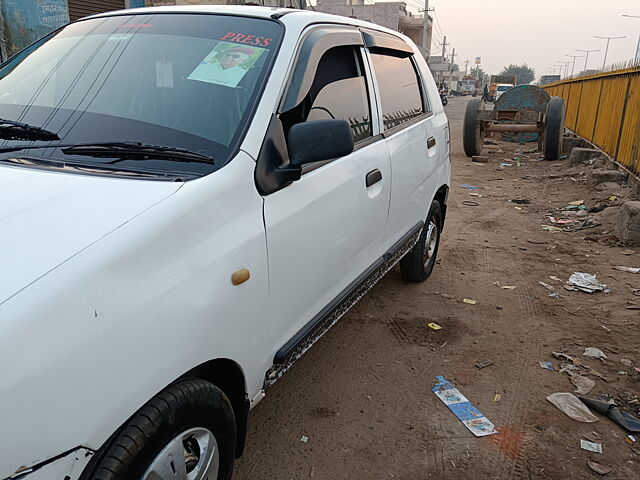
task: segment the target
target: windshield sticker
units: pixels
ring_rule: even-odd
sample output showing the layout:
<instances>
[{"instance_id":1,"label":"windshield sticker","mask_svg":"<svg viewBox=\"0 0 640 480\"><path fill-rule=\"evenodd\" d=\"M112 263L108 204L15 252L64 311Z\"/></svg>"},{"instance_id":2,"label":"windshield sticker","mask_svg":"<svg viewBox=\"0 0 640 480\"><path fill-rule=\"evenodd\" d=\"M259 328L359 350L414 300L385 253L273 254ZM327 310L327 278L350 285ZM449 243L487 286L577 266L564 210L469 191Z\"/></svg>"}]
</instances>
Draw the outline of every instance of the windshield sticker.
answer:
<instances>
[{"instance_id":1,"label":"windshield sticker","mask_svg":"<svg viewBox=\"0 0 640 480\"><path fill-rule=\"evenodd\" d=\"M163 58L162 60L156 60L156 86L159 88L174 88L173 62L168 61Z\"/></svg>"},{"instance_id":2,"label":"windshield sticker","mask_svg":"<svg viewBox=\"0 0 640 480\"><path fill-rule=\"evenodd\" d=\"M191 80L201 81L231 87L236 87L248 70L266 50L262 48L243 46L227 42L219 42L216 46L205 58L187 78Z\"/></svg>"},{"instance_id":3,"label":"windshield sticker","mask_svg":"<svg viewBox=\"0 0 640 480\"><path fill-rule=\"evenodd\" d=\"M268 47L273 40L272 38L266 38L261 36L242 34L234 32L229 32L222 37L221 36L221 40L225 40L231 42L240 43L244 44L264 47Z\"/></svg>"}]
</instances>

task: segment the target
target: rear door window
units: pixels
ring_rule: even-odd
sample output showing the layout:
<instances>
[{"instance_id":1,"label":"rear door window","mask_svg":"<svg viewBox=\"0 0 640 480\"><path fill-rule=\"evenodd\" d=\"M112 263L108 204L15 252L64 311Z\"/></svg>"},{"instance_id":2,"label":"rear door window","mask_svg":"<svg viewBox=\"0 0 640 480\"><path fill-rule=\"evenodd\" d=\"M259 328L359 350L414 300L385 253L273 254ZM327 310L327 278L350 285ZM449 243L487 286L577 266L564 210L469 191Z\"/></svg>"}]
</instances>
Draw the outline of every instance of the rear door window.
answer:
<instances>
[{"instance_id":1,"label":"rear door window","mask_svg":"<svg viewBox=\"0 0 640 480\"><path fill-rule=\"evenodd\" d=\"M389 50L371 50L371 57L380 93L383 118L385 131L403 124L425 113L424 103L419 78L412 61L411 57L402 52L397 52Z\"/></svg>"}]
</instances>

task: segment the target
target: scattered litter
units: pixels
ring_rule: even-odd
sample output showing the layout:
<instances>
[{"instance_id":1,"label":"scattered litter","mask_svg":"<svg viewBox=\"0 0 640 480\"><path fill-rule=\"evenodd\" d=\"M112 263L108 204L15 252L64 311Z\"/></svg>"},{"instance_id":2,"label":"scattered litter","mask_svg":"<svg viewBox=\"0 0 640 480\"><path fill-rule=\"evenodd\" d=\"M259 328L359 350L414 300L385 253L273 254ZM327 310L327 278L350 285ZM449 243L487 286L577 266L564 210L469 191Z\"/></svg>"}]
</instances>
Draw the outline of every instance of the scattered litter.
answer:
<instances>
[{"instance_id":1,"label":"scattered litter","mask_svg":"<svg viewBox=\"0 0 640 480\"><path fill-rule=\"evenodd\" d=\"M605 291L607 285L598 282L595 276L584 272L574 272L569 278L567 282L564 286L565 289L575 291L582 291L588 293L592 293L598 291Z\"/></svg>"},{"instance_id":2,"label":"scattered litter","mask_svg":"<svg viewBox=\"0 0 640 480\"><path fill-rule=\"evenodd\" d=\"M634 255L635 253L635 251L633 250L627 249L620 252L624 255Z\"/></svg>"},{"instance_id":3,"label":"scattered litter","mask_svg":"<svg viewBox=\"0 0 640 480\"><path fill-rule=\"evenodd\" d=\"M570 379L573 385L577 388L574 391L582 395L588 394L595 386L595 381L591 379L581 375L573 373L575 374L571 374Z\"/></svg>"},{"instance_id":4,"label":"scattered litter","mask_svg":"<svg viewBox=\"0 0 640 480\"><path fill-rule=\"evenodd\" d=\"M502 289L511 290L513 290L517 288L516 286L501 286Z\"/></svg>"},{"instance_id":5,"label":"scattered litter","mask_svg":"<svg viewBox=\"0 0 640 480\"><path fill-rule=\"evenodd\" d=\"M590 358L606 359L608 358L605 353L601 350L597 348L593 347L586 347L583 353L583 356L592 357Z\"/></svg>"},{"instance_id":6,"label":"scattered litter","mask_svg":"<svg viewBox=\"0 0 640 480\"><path fill-rule=\"evenodd\" d=\"M593 452L597 453L602 454L602 445L598 443L586 441L587 440L580 439L580 445L582 449Z\"/></svg>"},{"instance_id":7,"label":"scattered litter","mask_svg":"<svg viewBox=\"0 0 640 480\"><path fill-rule=\"evenodd\" d=\"M568 416L574 420L586 423L590 423L598 421L598 418L592 414L588 407L583 403L574 395L570 393L553 393L545 398Z\"/></svg>"},{"instance_id":8,"label":"scattered litter","mask_svg":"<svg viewBox=\"0 0 640 480\"><path fill-rule=\"evenodd\" d=\"M542 230L552 232L552 233L559 232L563 231L562 228L553 226L543 225L542 226Z\"/></svg>"},{"instance_id":9,"label":"scattered litter","mask_svg":"<svg viewBox=\"0 0 640 480\"><path fill-rule=\"evenodd\" d=\"M530 200L526 199L512 199L511 202L517 204L529 204L531 203Z\"/></svg>"},{"instance_id":10,"label":"scattered litter","mask_svg":"<svg viewBox=\"0 0 640 480\"><path fill-rule=\"evenodd\" d=\"M634 433L640 433L640 419L637 418L625 412L612 400L606 401L598 399L593 399L580 397L580 399L584 404L612 420L620 425L628 431Z\"/></svg>"},{"instance_id":11,"label":"scattered litter","mask_svg":"<svg viewBox=\"0 0 640 480\"><path fill-rule=\"evenodd\" d=\"M549 276L549 279L556 281L561 282L562 280L556 276Z\"/></svg>"},{"instance_id":12,"label":"scattered litter","mask_svg":"<svg viewBox=\"0 0 640 480\"><path fill-rule=\"evenodd\" d=\"M545 241L538 241L527 239L527 242L531 244L535 244L540 245L548 243Z\"/></svg>"},{"instance_id":13,"label":"scattered litter","mask_svg":"<svg viewBox=\"0 0 640 480\"><path fill-rule=\"evenodd\" d=\"M493 140L484 140L483 144L486 145L498 145L498 142Z\"/></svg>"},{"instance_id":14,"label":"scattered litter","mask_svg":"<svg viewBox=\"0 0 640 480\"><path fill-rule=\"evenodd\" d=\"M568 155L562 155L558 158L561 160L567 159L568 157Z\"/></svg>"},{"instance_id":15,"label":"scattered litter","mask_svg":"<svg viewBox=\"0 0 640 480\"><path fill-rule=\"evenodd\" d=\"M472 305L476 305L477 303L477 301L476 300L464 298L463 300L463 304L464 303Z\"/></svg>"},{"instance_id":16,"label":"scattered litter","mask_svg":"<svg viewBox=\"0 0 640 480\"><path fill-rule=\"evenodd\" d=\"M560 294L557 292L553 292L548 294L548 297L555 298L557 299L560 298Z\"/></svg>"},{"instance_id":17,"label":"scattered litter","mask_svg":"<svg viewBox=\"0 0 640 480\"><path fill-rule=\"evenodd\" d=\"M553 371L555 371L555 369L552 362L548 361L540 361L539 364L542 368Z\"/></svg>"},{"instance_id":18,"label":"scattered litter","mask_svg":"<svg viewBox=\"0 0 640 480\"><path fill-rule=\"evenodd\" d=\"M480 189L482 187L475 186L468 184L461 184L460 186L463 188L467 189L472 190Z\"/></svg>"},{"instance_id":19,"label":"scattered litter","mask_svg":"<svg viewBox=\"0 0 640 480\"><path fill-rule=\"evenodd\" d=\"M499 402L501 398L501 395L497 393L495 393L493 400L493 402Z\"/></svg>"},{"instance_id":20,"label":"scattered litter","mask_svg":"<svg viewBox=\"0 0 640 480\"><path fill-rule=\"evenodd\" d=\"M514 209L519 210L523 210L523 208L518 206L517 206L515 207L514 208Z\"/></svg>"},{"instance_id":21,"label":"scattered litter","mask_svg":"<svg viewBox=\"0 0 640 480\"><path fill-rule=\"evenodd\" d=\"M636 268L632 267L616 266L618 267L611 267L615 270L617 270L621 271L635 274L640 273L640 267Z\"/></svg>"},{"instance_id":22,"label":"scattered litter","mask_svg":"<svg viewBox=\"0 0 640 480\"><path fill-rule=\"evenodd\" d=\"M438 383L431 389L462 423L477 437L489 435L498 433L492 423L475 407L450 383L442 376L436 376Z\"/></svg>"},{"instance_id":23,"label":"scattered litter","mask_svg":"<svg viewBox=\"0 0 640 480\"><path fill-rule=\"evenodd\" d=\"M474 192L468 192L468 195L475 197L482 198L483 196L484 195Z\"/></svg>"},{"instance_id":24,"label":"scattered litter","mask_svg":"<svg viewBox=\"0 0 640 480\"><path fill-rule=\"evenodd\" d=\"M549 290L554 290L554 287L544 282L540 281L538 281L538 284Z\"/></svg>"},{"instance_id":25,"label":"scattered litter","mask_svg":"<svg viewBox=\"0 0 640 480\"><path fill-rule=\"evenodd\" d=\"M438 330L442 329L442 327L436 323L430 322L432 323L428 323L428 326L432 329L437 331Z\"/></svg>"},{"instance_id":26,"label":"scattered litter","mask_svg":"<svg viewBox=\"0 0 640 480\"><path fill-rule=\"evenodd\" d=\"M470 206L479 206L479 204L478 202L465 200L465 201L460 202L463 204L461 205Z\"/></svg>"},{"instance_id":27,"label":"scattered litter","mask_svg":"<svg viewBox=\"0 0 640 480\"><path fill-rule=\"evenodd\" d=\"M579 200L575 201L569 202L569 205L574 206L580 206L584 204L584 200Z\"/></svg>"},{"instance_id":28,"label":"scattered litter","mask_svg":"<svg viewBox=\"0 0 640 480\"><path fill-rule=\"evenodd\" d=\"M636 437L632 435L628 435L624 440L625 442L631 445L635 443L637 440L637 438Z\"/></svg>"},{"instance_id":29,"label":"scattered litter","mask_svg":"<svg viewBox=\"0 0 640 480\"><path fill-rule=\"evenodd\" d=\"M302 437L301 435L301 439L300 439L302 443L308 443L309 438L308 437L303 435Z\"/></svg>"},{"instance_id":30,"label":"scattered litter","mask_svg":"<svg viewBox=\"0 0 640 480\"><path fill-rule=\"evenodd\" d=\"M611 468L603 464L598 463L588 459L587 463L590 469L595 472L602 475L605 475L611 472L612 470Z\"/></svg>"},{"instance_id":31,"label":"scattered litter","mask_svg":"<svg viewBox=\"0 0 640 480\"><path fill-rule=\"evenodd\" d=\"M583 435L584 438L592 442L602 444L603 442L603 437L599 433L595 431L591 431L591 432L584 434Z\"/></svg>"},{"instance_id":32,"label":"scattered litter","mask_svg":"<svg viewBox=\"0 0 640 480\"><path fill-rule=\"evenodd\" d=\"M487 361L483 362L479 362L475 364L476 367L480 369L482 369L489 366L494 365L494 362L492 361Z\"/></svg>"},{"instance_id":33,"label":"scattered litter","mask_svg":"<svg viewBox=\"0 0 640 480\"><path fill-rule=\"evenodd\" d=\"M503 162L498 166L503 167L510 167L513 165L510 163Z\"/></svg>"},{"instance_id":34,"label":"scattered litter","mask_svg":"<svg viewBox=\"0 0 640 480\"><path fill-rule=\"evenodd\" d=\"M626 365L629 366L633 365L632 364L632 361L628 359L621 359L621 362Z\"/></svg>"}]
</instances>

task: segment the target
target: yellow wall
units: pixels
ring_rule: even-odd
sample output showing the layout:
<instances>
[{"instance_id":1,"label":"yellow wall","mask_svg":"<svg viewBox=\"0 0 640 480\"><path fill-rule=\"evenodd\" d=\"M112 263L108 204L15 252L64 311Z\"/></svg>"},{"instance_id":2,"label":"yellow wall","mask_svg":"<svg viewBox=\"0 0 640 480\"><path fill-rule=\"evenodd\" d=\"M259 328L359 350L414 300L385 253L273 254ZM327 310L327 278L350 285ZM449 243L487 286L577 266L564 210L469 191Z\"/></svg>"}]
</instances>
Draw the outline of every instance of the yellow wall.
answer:
<instances>
[{"instance_id":1,"label":"yellow wall","mask_svg":"<svg viewBox=\"0 0 640 480\"><path fill-rule=\"evenodd\" d=\"M622 70L603 73L588 77L566 80L543 86L550 95L563 97L566 104L566 115L565 126L598 147L633 172L640 175L640 66Z\"/></svg>"}]
</instances>

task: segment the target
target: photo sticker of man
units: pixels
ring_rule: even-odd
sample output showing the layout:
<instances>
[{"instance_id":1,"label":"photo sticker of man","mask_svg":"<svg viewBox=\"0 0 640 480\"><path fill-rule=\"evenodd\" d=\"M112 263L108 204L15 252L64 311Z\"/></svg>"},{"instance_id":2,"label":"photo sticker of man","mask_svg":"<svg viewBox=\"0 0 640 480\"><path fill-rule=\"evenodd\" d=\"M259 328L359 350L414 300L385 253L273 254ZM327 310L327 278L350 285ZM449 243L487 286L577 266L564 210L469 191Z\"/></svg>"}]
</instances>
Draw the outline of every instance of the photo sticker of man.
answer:
<instances>
[{"instance_id":1,"label":"photo sticker of man","mask_svg":"<svg viewBox=\"0 0 640 480\"><path fill-rule=\"evenodd\" d=\"M263 49L245 46L241 46L233 45L229 48L223 48L230 44L226 42L221 42L187 78L193 80L202 81L232 87L237 86L246 73L250 63L262 54Z\"/></svg>"}]
</instances>

